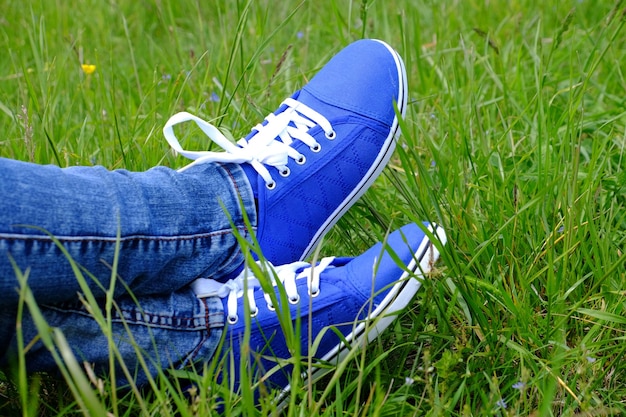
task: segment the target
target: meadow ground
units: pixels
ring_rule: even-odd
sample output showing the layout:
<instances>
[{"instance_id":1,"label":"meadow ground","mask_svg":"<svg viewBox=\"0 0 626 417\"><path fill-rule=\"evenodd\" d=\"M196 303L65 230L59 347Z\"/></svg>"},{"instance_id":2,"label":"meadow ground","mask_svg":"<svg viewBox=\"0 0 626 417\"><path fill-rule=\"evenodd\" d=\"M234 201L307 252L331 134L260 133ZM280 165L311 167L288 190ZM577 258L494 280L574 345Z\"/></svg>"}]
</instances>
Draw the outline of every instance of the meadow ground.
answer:
<instances>
[{"instance_id":1,"label":"meadow ground","mask_svg":"<svg viewBox=\"0 0 626 417\"><path fill-rule=\"evenodd\" d=\"M388 231L410 221L434 220L446 229L449 241L435 272L427 279L414 303L379 339L316 386L295 388L285 415L519 415L598 416L626 414L626 286L625 265L626 219L625 15L623 2L571 0L537 2L529 0L358 1L234 1L124 0L67 2L56 0L5 2L0 22L0 156L61 166L98 164L113 169L145 170L157 164L179 167L187 162L172 155L160 132L168 117L183 109L209 120L234 139L242 136L318 70L336 51L362 37L384 39L403 55L409 78L409 105L398 149L384 174L327 236L321 254L356 255ZM189 400L169 373L160 376L147 388L118 392L113 381L90 378L81 368L65 365L66 378L59 381L44 375L26 377L20 364L0 375L0 415L211 415L219 391L230 415L268 415L276 408L268 398L256 410L246 389L234 395L214 381L212 367L198 377L199 390ZM186 147L200 149L211 145L190 129L184 139Z\"/></svg>"}]
</instances>

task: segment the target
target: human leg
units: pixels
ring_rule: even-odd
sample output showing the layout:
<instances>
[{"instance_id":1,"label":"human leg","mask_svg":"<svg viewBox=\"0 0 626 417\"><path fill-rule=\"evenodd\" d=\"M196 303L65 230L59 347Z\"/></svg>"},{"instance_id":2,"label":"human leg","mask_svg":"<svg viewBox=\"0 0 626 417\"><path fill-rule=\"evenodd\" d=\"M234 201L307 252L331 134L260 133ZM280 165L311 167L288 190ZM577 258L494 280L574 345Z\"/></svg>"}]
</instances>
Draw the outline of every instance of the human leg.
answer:
<instances>
[{"instance_id":1,"label":"human leg","mask_svg":"<svg viewBox=\"0 0 626 417\"><path fill-rule=\"evenodd\" d=\"M49 325L62 330L75 356L102 371L107 371L109 364L109 342L117 347L125 364L133 371L139 370L136 383L143 383L160 368L180 368L193 364L200 366L217 355L221 359L236 361L234 366L225 366L224 370L233 369L235 373L227 376L237 391L239 384L239 360L246 362L251 373L261 376L273 368L278 367L266 380L268 390L278 389L282 395L288 394L291 366L284 363L291 358L293 343L299 343L302 360L312 355L314 364L321 363L336 365L352 347L361 346L377 337L410 302L439 257L439 248L446 243L445 232L436 226L410 224L391 234L384 244L378 243L357 258L327 258L312 266L302 261L268 270L269 277L274 277L274 289L266 294L260 287L260 278L245 270L236 278L225 283L200 278L189 287L165 296L149 296L140 298L138 304L129 297L123 296L116 300L117 309L112 314L113 339L107 339L90 312L76 302L59 305L44 305L41 310ZM25 355L29 371L52 371L57 365L41 342L36 342ZM8 363L18 352L14 334L10 339L0 340L0 347L9 346L9 351L3 356L0 350L0 365ZM25 344L38 337L38 329L27 314L22 323ZM291 322L281 325L276 311L283 311L289 309ZM329 368L315 366L310 378L319 379ZM249 345L240 346L246 325L250 326ZM138 350L150 364L147 370L140 367ZM320 342L316 351L309 351L311 343L319 337ZM224 351L216 352L220 337L224 337ZM280 299L278 283L283 286L286 298ZM296 326L300 326L300 337L293 337ZM125 382L124 375L117 372L120 384ZM245 302L252 317L245 317Z\"/></svg>"},{"instance_id":2,"label":"human leg","mask_svg":"<svg viewBox=\"0 0 626 417\"><path fill-rule=\"evenodd\" d=\"M73 270L63 251L97 279L104 288L108 287L116 250L119 245L119 261L116 272L135 294L166 294L184 286L199 276L225 276L241 266L243 259L231 226L231 220L243 235L247 234L243 219L245 212L252 223L256 225L256 214L250 188L241 168L235 164L205 164L180 173L161 166L145 172L109 171L101 167L74 167L62 169L54 166L43 166L0 158L0 290L4 309L16 305L18 283L11 259L21 271L28 271L28 283L38 301L44 303L58 303L75 299L79 287ZM93 290L101 294L97 284L86 278ZM123 286L118 284L118 294L123 292Z\"/></svg>"},{"instance_id":3,"label":"human leg","mask_svg":"<svg viewBox=\"0 0 626 417\"><path fill-rule=\"evenodd\" d=\"M150 377L155 377L160 370L184 368L199 361L204 362L213 356L222 336L224 323L223 307L220 300L213 298L198 299L188 286L177 291L163 295L144 296L136 300L128 295L122 295L114 301L109 323L111 336L107 337L109 330L101 327L96 315L106 316L104 300L98 304L96 314L78 300L55 304L43 304L38 307L48 327L60 329L77 360L89 364L99 376L109 374L111 363L115 364L116 385L123 386L129 384L129 377L136 386L143 386ZM0 369L17 363L18 348L14 312L3 308L0 312ZM55 372L58 368L53 356L43 342L39 341L31 345L25 355L27 372ZM29 310L25 306L20 328L26 345L37 340L42 329L38 328ZM109 359L113 352L113 362ZM124 373L123 367L130 373Z\"/></svg>"}]
</instances>

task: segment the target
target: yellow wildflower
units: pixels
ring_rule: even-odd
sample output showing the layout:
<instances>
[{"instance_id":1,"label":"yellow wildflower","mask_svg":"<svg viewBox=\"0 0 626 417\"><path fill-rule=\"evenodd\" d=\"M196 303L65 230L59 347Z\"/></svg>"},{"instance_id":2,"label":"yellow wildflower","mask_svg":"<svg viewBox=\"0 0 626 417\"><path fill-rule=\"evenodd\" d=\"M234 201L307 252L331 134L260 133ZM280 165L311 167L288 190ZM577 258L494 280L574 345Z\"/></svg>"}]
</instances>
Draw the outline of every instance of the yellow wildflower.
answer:
<instances>
[{"instance_id":1,"label":"yellow wildflower","mask_svg":"<svg viewBox=\"0 0 626 417\"><path fill-rule=\"evenodd\" d=\"M81 67L82 69L85 74L90 75L94 73L96 69L96 66L91 64L82 64Z\"/></svg>"}]
</instances>

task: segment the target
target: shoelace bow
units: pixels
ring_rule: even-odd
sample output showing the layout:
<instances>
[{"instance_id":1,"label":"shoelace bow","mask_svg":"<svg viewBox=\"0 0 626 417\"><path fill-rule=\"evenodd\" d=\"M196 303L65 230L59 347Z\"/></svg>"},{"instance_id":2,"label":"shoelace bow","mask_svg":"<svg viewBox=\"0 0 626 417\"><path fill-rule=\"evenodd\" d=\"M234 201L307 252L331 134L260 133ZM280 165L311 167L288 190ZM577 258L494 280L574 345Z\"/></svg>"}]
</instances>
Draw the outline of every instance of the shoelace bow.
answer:
<instances>
[{"instance_id":1,"label":"shoelace bow","mask_svg":"<svg viewBox=\"0 0 626 417\"><path fill-rule=\"evenodd\" d=\"M238 303L238 298L242 298L247 289L247 300L252 318L259 312L254 295L255 291L262 291L260 282L247 267L235 278L223 283L210 279L199 278L192 283L192 288L198 297L207 297L216 296L222 298L227 298L227 320L231 325L237 323L238 319L237 307ZM296 262L276 267L268 263L264 263L272 270L271 277L273 286L277 286L277 281L281 282L285 290L288 299L291 304L297 304L300 300L296 281L300 279L307 279L308 295L316 298L320 293L320 275L333 261L334 257L323 258L315 267L305 262ZM274 312L275 308L269 294L262 292L269 310Z\"/></svg>"},{"instance_id":2,"label":"shoelace bow","mask_svg":"<svg viewBox=\"0 0 626 417\"><path fill-rule=\"evenodd\" d=\"M299 164L306 162L306 157L291 146L295 139L302 141L314 152L321 150L321 146L307 131L318 124L323 130L327 138L333 140L336 135L329 121L324 116L302 103L288 97L281 105L286 108L278 114L270 114L265 119L266 123L256 125L252 130L255 134L249 139L242 138L235 144L229 140L213 125L187 112L181 112L174 115L167 121L163 129L164 136L174 151L194 161L193 163L181 169L182 171L196 164L212 162L237 163L249 163L263 179L267 187L271 189L275 186L275 182L265 165L277 168L282 176L287 176L291 172L287 166L289 158L294 159ZM182 148L173 130L173 126L188 121L193 121L213 141L225 150L225 152L199 151L189 151Z\"/></svg>"}]
</instances>

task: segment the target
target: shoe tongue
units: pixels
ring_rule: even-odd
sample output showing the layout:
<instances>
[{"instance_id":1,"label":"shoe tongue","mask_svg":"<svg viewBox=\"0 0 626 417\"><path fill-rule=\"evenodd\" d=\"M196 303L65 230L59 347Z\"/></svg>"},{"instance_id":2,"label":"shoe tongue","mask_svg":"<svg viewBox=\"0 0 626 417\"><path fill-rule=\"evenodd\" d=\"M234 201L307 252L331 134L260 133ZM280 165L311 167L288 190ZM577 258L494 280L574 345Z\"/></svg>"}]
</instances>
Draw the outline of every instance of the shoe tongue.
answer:
<instances>
[{"instance_id":1,"label":"shoe tongue","mask_svg":"<svg viewBox=\"0 0 626 417\"><path fill-rule=\"evenodd\" d=\"M241 165L247 177L249 182L252 189L255 200L259 200L259 175L255 169L248 163L244 163ZM254 137L257 133L254 128L243 140L249 141L254 139ZM285 105L281 105L273 114L278 114L285 110L288 107ZM267 119L262 122L263 127L267 124ZM293 97L297 96L298 93L295 93Z\"/></svg>"},{"instance_id":2,"label":"shoe tongue","mask_svg":"<svg viewBox=\"0 0 626 417\"><path fill-rule=\"evenodd\" d=\"M329 104L319 99L315 95L308 92L305 88L293 94L291 98L292 98L310 107L322 115L334 115L339 109L335 106ZM259 176L255 169L248 163L242 163L242 167L250 183L255 199L259 199ZM282 105L274 114L280 114L287 106ZM249 140L254 137L255 132L252 132L244 139Z\"/></svg>"}]
</instances>

